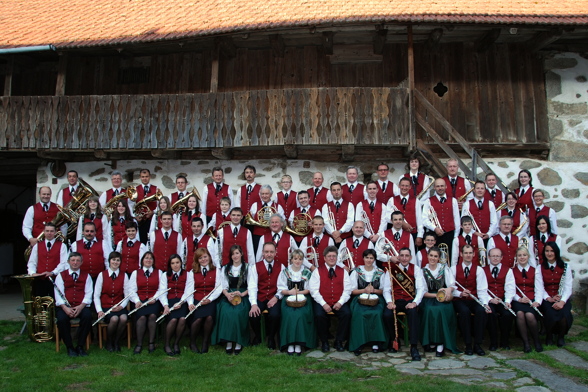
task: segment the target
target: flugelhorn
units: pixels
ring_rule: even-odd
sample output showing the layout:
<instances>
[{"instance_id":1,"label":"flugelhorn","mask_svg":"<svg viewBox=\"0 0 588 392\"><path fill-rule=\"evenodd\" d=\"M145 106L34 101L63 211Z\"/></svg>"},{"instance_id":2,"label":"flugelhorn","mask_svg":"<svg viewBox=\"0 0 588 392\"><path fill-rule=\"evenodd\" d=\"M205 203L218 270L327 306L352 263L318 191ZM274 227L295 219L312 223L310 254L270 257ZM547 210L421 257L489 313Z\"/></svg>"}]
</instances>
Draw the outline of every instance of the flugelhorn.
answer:
<instances>
[{"instance_id":1,"label":"flugelhorn","mask_svg":"<svg viewBox=\"0 0 588 392\"><path fill-rule=\"evenodd\" d=\"M431 204L429 207L429 216L431 221L435 227L441 230L443 230L441 224L439 220L436 212L433 206Z\"/></svg>"},{"instance_id":2,"label":"flugelhorn","mask_svg":"<svg viewBox=\"0 0 588 392\"><path fill-rule=\"evenodd\" d=\"M192 190L187 195L180 199L175 202L171 207L172 210L174 214L183 214L187 207L186 204L188 200L191 196L195 196L199 202L200 201L202 200L195 186Z\"/></svg>"},{"instance_id":3,"label":"flugelhorn","mask_svg":"<svg viewBox=\"0 0 588 392\"><path fill-rule=\"evenodd\" d=\"M307 246L306 251L306 256L307 260L312 262L313 265L317 268L319 267L318 262L318 254L316 250L313 246Z\"/></svg>"},{"instance_id":4,"label":"flugelhorn","mask_svg":"<svg viewBox=\"0 0 588 392\"><path fill-rule=\"evenodd\" d=\"M392 255L398 257L399 253L398 252L391 241L383 235L376 241L374 248L377 254L381 254Z\"/></svg>"},{"instance_id":5,"label":"flugelhorn","mask_svg":"<svg viewBox=\"0 0 588 392\"><path fill-rule=\"evenodd\" d=\"M439 249L441 254L440 255L440 262L441 264L445 264L449 267L451 267L451 261L449 258L449 252L448 245L445 243L440 243L438 246Z\"/></svg>"},{"instance_id":6,"label":"flugelhorn","mask_svg":"<svg viewBox=\"0 0 588 392\"><path fill-rule=\"evenodd\" d=\"M355 265L353 261L353 257L351 253L347 247L343 246L339 249L338 255L338 259L337 262L342 264L345 265L346 261L350 271L354 269L355 269Z\"/></svg>"},{"instance_id":7,"label":"flugelhorn","mask_svg":"<svg viewBox=\"0 0 588 392\"><path fill-rule=\"evenodd\" d=\"M474 231L478 233L483 234L479 228L479 227L474 217L470 211L469 209L467 210L466 210L463 216L469 216L472 220L472 224Z\"/></svg>"},{"instance_id":8,"label":"flugelhorn","mask_svg":"<svg viewBox=\"0 0 588 392\"><path fill-rule=\"evenodd\" d=\"M158 201L164 196L159 188L156 193L143 199L136 203L134 210L135 216L138 221L143 220L147 214L152 210L148 207L148 203L155 201Z\"/></svg>"}]
</instances>

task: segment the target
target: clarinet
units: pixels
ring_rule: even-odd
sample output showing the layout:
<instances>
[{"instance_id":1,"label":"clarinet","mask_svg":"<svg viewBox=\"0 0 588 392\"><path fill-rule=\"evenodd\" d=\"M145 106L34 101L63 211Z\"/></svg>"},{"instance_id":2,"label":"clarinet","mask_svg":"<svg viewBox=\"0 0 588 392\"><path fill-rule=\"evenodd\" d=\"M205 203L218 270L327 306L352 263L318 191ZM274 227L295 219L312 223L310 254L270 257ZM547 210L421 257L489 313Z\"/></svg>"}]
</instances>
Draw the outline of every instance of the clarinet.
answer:
<instances>
[{"instance_id":1,"label":"clarinet","mask_svg":"<svg viewBox=\"0 0 588 392\"><path fill-rule=\"evenodd\" d=\"M558 290L558 294L560 297L562 296L565 285L565 281L568 268L568 263L564 263L564 270L560 280L560 282Z\"/></svg>"},{"instance_id":2,"label":"clarinet","mask_svg":"<svg viewBox=\"0 0 588 392\"><path fill-rule=\"evenodd\" d=\"M516 317L516 315L512 309L507 307L505 302L500 298L494 294L491 290L487 289L488 293L494 297L492 298L494 298L498 299L499 303L512 314Z\"/></svg>"},{"instance_id":3,"label":"clarinet","mask_svg":"<svg viewBox=\"0 0 588 392\"><path fill-rule=\"evenodd\" d=\"M481 306L485 309L487 310L488 309L487 305L484 305L477 297L470 293L469 296L474 300ZM465 287L463 287L456 279L455 283L463 290L466 290Z\"/></svg>"},{"instance_id":4,"label":"clarinet","mask_svg":"<svg viewBox=\"0 0 588 392\"><path fill-rule=\"evenodd\" d=\"M65 305L70 308L72 307L68 300L66 298L64 294L56 284L52 277L48 276L48 278L52 283L53 284L55 289L62 300L63 300Z\"/></svg>"}]
</instances>

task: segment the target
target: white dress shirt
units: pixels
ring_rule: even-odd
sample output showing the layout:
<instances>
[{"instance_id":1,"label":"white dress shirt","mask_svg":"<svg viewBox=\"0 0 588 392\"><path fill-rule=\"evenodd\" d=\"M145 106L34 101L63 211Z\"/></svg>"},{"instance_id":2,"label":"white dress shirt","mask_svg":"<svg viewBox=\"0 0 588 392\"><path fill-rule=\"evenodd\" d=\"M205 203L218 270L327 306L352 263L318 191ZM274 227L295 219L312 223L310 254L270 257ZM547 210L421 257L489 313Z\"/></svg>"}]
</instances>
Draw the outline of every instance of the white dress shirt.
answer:
<instances>
[{"instance_id":1,"label":"white dress shirt","mask_svg":"<svg viewBox=\"0 0 588 392\"><path fill-rule=\"evenodd\" d=\"M55 306L58 307L66 303L65 302L58 293L58 288L65 296L64 282L61 274L57 274L55 281L55 285L57 288L54 293L55 299ZM90 306L92 302L93 285L93 281L90 275L88 274L85 285L84 290L84 297L82 303L86 304L86 308ZM67 273L71 276L74 272L78 274L78 278L82 270L73 271L71 268L68 268Z\"/></svg>"},{"instance_id":2,"label":"white dress shirt","mask_svg":"<svg viewBox=\"0 0 588 392\"><path fill-rule=\"evenodd\" d=\"M352 203L348 203L347 217L345 222L339 231L342 233L350 232L353 226L355 213L355 209ZM328 234L332 235L332 233L337 230L331 226L325 218L325 230ZM327 202L322 208L321 214L324 218L329 216L329 205ZM338 200L332 200L334 204L338 201L342 204L344 202L342 198ZM336 211L332 211L334 215Z\"/></svg>"},{"instance_id":3,"label":"white dress shirt","mask_svg":"<svg viewBox=\"0 0 588 392\"><path fill-rule=\"evenodd\" d=\"M418 306L422 300L424 295L427 290L427 286L421 268L415 265L414 268L414 283L416 292L415 297L411 302L414 302ZM391 282L390 271L386 271L385 278L384 284L385 284L383 293L386 303L392 302L392 294L391 296L392 289ZM405 266L401 264L398 264L398 267L402 269L409 266L407 265ZM395 280L394 285L398 284Z\"/></svg>"},{"instance_id":4,"label":"white dress shirt","mask_svg":"<svg viewBox=\"0 0 588 392\"><path fill-rule=\"evenodd\" d=\"M313 272L309 282L309 287L310 293L315 302L322 306L326 305L326 302L320 293L320 269L318 268L313 271ZM337 302L343 306L350 298L351 292L351 282L348 273L344 270L339 270L343 275L343 290L341 296ZM330 268L327 264L327 273Z\"/></svg>"},{"instance_id":5,"label":"white dress shirt","mask_svg":"<svg viewBox=\"0 0 588 392\"><path fill-rule=\"evenodd\" d=\"M477 206L478 201L482 201L483 208L488 208L490 216L490 223L489 228L487 233L481 233L483 234L487 234L490 238L498 232L498 223L496 214L496 210L493 202L489 200L480 200L474 197L474 200ZM469 212L470 206L469 200L463 204L462 208L461 215L464 216ZM478 222L476 222L478 225L479 226Z\"/></svg>"},{"instance_id":6,"label":"white dress shirt","mask_svg":"<svg viewBox=\"0 0 588 392\"><path fill-rule=\"evenodd\" d=\"M154 297L159 297L158 299L163 306L163 299L165 296L164 292L167 288L167 285L165 273L152 267L147 268L143 267L144 272L149 270L150 276L155 273L159 274L159 285ZM133 271L127 283L125 291L125 296L131 295L129 299L131 302L136 303L140 301L138 294L137 277L137 270Z\"/></svg>"},{"instance_id":7,"label":"white dress shirt","mask_svg":"<svg viewBox=\"0 0 588 392\"><path fill-rule=\"evenodd\" d=\"M487 305L490 299L488 293L487 294L488 285L485 273L482 267L478 266L476 269L477 298L483 303L481 304ZM456 284L453 293L454 297L461 297L462 292L462 288ZM456 277L456 265L454 264L451 268L451 272L454 277ZM462 262L462 267L464 271L466 267L472 268L472 264L468 265Z\"/></svg>"},{"instance_id":8,"label":"white dress shirt","mask_svg":"<svg viewBox=\"0 0 588 392\"><path fill-rule=\"evenodd\" d=\"M176 249L175 253L179 255L183 255L183 243L182 234L178 233L176 241ZM149 233L149 244L152 252L156 245L156 233L157 232L153 231ZM171 237L171 235L174 230L170 228L170 229L165 230L167 229L162 228L161 231L162 236L165 238L165 232L169 233L169 237Z\"/></svg>"},{"instance_id":9,"label":"white dress shirt","mask_svg":"<svg viewBox=\"0 0 588 392\"><path fill-rule=\"evenodd\" d=\"M60 261L54 270L52 272L54 276L65 270L69 268L67 261L68 259L68 250L66 245L62 243L59 257ZM38 243L32 249L27 266L27 274L33 274L37 272L38 258ZM50 243L53 247L58 240L54 239L50 241L44 240L45 244Z\"/></svg>"},{"instance_id":10,"label":"white dress shirt","mask_svg":"<svg viewBox=\"0 0 588 392\"><path fill-rule=\"evenodd\" d=\"M453 215L455 231L455 237L459 236L460 220L460 212L458 207L457 198L447 198L447 194L440 196L436 194L432 197L436 197L440 200L441 197L445 197L446 198L445 202L452 202ZM432 218L430 212L431 205L430 198L423 203L422 214L422 220L423 226L432 231L434 231L436 227L433 223ZM440 214L436 211L438 216ZM442 224L444 222L439 222Z\"/></svg>"},{"instance_id":11,"label":"white dress shirt","mask_svg":"<svg viewBox=\"0 0 588 392\"><path fill-rule=\"evenodd\" d=\"M256 265L250 265L248 272L248 285L249 299L252 306L257 305L258 297L257 299L258 289L258 276L257 272ZM283 273L284 266L274 261L269 262L264 259L258 263L264 263L266 270L268 267L268 265L272 264L272 268L280 268L280 274ZM275 295L280 300L283 296L280 291L276 289L277 291Z\"/></svg>"},{"instance_id":12,"label":"white dress shirt","mask_svg":"<svg viewBox=\"0 0 588 392\"><path fill-rule=\"evenodd\" d=\"M97 313L102 312L103 310L100 297L101 297L103 284L103 275L101 272L96 279L96 283L94 287L94 293L93 295L95 308ZM126 296L124 292L124 288L128 286L128 278L127 274L124 274L123 297L124 301L119 305L125 308L128 303L128 299L129 298L125 299ZM114 271L108 267L108 276L111 277L113 272L117 277L121 273L120 269Z\"/></svg>"},{"instance_id":13,"label":"white dress shirt","mask_svg":"<svg viewBox=\"0 0 588 392\"><path fill-rule=\"evenodd\" d=\"M186 275L186 282L183 294L180 301L186 302L193 305L194 278L193 270L182 270ZM169 306L168 295L163 295L160 301L163 306ZM163 276L164 285L163 283L163 290L168 290L167 279L167 273L164 271ZM173 270L172 275L173 277Z\"/></svg>"}]
</instances>

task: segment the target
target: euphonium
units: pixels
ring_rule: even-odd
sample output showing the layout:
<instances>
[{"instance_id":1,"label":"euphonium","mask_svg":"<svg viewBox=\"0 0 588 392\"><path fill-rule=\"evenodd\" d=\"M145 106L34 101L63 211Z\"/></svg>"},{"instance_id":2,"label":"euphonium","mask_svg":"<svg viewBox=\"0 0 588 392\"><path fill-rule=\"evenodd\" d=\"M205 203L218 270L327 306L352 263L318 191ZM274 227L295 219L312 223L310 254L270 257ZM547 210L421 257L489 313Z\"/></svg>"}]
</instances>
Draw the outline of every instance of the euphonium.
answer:
<instances>
[{"instance_id":1,"label":"euphonium","mask_svg":"<svg viewBox=\"0 0 588 392\"><path fill-rule=\"evenodd\" d=\"M421 200L420 199L433 185L435 180L432 176L427 176L429 180L429 183L426 188L423 189L417 196L417 200Z\"/></svg>"},{"instance_id":2,"label":"euphonium","mask_svg":"<svg viewBox=\"0 0 588 392\"><path fill-rule=\"evenodd\" d=\"M288 233L299 236L305 236L309 234L312 230L312 226L309 224L312 220L312 218L309 214L305 213L300 213L295 215L292 221L292 227L286 226L283 230Z\"/></svg>"},{"instance_id":3,"label":"euphonium","mask_svg":"<svg viewBox=\"0 0 588 392\"><path fill-rule=\"evenodd\" d=\"M126 190L115 196L109 200L103 208L103 213L110 219L119 201L126 198L134 202L137 199L138 195L136 188L132 186L128 186Z\"/></svg>"},{"instance_id":4,"label":"euphonium","mask_svg":"<svg viewBox=\"0 0 588 392\"><path fill-rule=\"evenodd\" d=\"M192 191L182 198L178 200L174 203L173 204L171 208L174 214L182 214L186 209L187 208L186 204L188 200L191 196L195 196L199 202L200 201L202 200L196 188L194 186L192 190Z\"/></svg>"},{"instance_id":5,"label":"euphonium","mask_svg":"<svg viewBox=\"0 0 588 392\"><path fill-rule=\"evenodd\" d=\"M86 211L86 206L87 202L91 196L98 196L98 193L87 183L82 179L78 177L78 188L67 205L60 211L66 213L68 221L68 227L67 238L75 237L75 236L79 219Z\"/></svg>"},{"instance_id":6,"label":"euphonium","mask_svg":"<svg viewBox=\"0 0 588 392\"><path fill-rule=\"evenodd\" d=\"M269 227L269 220L272 215L278 213L275 207L269 206L265 206L260 209L256 214L257 219L253 219L253 218L250 212L246 215L245 219L245 223L249 225L261 227L265 227L265 228Z\"/></svg>"},{"instance_id":7,"label":"euphonium","mask_svg":"<svg viewBox=\"0 0 588 392\"><path fill-rule=\"evenodd\" d=\"M54 301L52 297L48 296L42 297L38 296L32 297L32 284L36 276L32 275L18 275L14 276L20 283L24 301L25 315L27 325L27 329L29 337L32 341L41 342L49 341L53 339L55 314Z\"/></svg>"},{"instance_id":8,"label":"euphonium","mask_svg":"<svg viewBox=\"0 0 588 392\"><path fill-rule=\"evenodd\" d=\"M159 201L163 195L159 188L156 193L143 199L136 204L134 210L135 216L138 221L144 219L145 215L149 213L150 210L147 204L154 201Z\"/></svg>"}]
</instances>

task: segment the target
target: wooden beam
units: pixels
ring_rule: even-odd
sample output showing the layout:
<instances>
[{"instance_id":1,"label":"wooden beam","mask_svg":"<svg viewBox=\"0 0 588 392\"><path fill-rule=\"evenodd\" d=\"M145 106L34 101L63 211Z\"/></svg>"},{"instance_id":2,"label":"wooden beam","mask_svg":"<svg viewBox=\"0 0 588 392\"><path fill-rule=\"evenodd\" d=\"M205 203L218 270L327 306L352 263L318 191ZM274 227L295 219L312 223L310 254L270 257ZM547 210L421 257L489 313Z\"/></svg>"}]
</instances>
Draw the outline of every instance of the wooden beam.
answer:
<instances>
[{"instance_id":1,"label":"wooden beam","mask_svg":"<svg viewBox=\"0 0 588 392\"><path fill-rule=\"evenodd\" d=\"M538 51L558 40L562 35L564 31L560 28L554 30L541 32L536 34L533 38L529 39L525 44L529 47L529 50L533 52Z\"/></svg>"},{"instance_id":2,"label":"wooden beam","mask_svg":"<svg viewBox=\"0 0 588 392\"><path fill-rule=\"evenodd\" d=\"M3 96L11 96L12 92L12 84L14 68L14 58L10 58L12 59L9 59L6 67L6 72L5 76L4 87Z\"/></svg>"},{"instance_id":3,"label":"wooden beam","mask_svg":"<svg viewBox=\"0 0 588 392\"><path fill-rule=\"evenodd\" d=\"M282 36L278 34L271 34L273 35L269 35L269 39L272 49L274 57L276 57L283 58L285 53L285 46L284 41Z\"/></svg>"},{"instance_id":4,"label":"wooden beam","mask_svg":"<svg viewBox=\"0 0 588 392\"><path fill-rule=\"evenodd\" d=\"M447 174L445 165L439 160L433 152L421 139L417 139L416 144L417 142L417 150L420 154L431 166L437 175L437 177L442 177Z\"/></svg>"},{"instance_id":5,"label":"wooden beam","mask_svg":"<svg viewBox=\"0 0 588 392\"><path fill-rule=\"evenodd\" d=\"M233 154L231 150L226 148L212 148L211 153L215 158L223 160L228 160L232 159Z\"/></svg>"},{"instance_id":6,"label":"wooden beam","mask_svg":"<svg viewBox=\"0 0 588 392\"><path fill-rule=\"evenodd\" d=\"M426 47L431 51L433 51L437 49L440 41L443 35L444 31L442 28L436 28L430 33L426 43Z\"/></svg>"},{"instance_id":7,"label":"wooden beam","mask_svg":"<svg viewBox=\"0 0 588 392\"><path fill-rule=\"evenodd\" d=\"M373 39L373 53L379 55L383 55L387 35L388 31L387 29L381 29L375 32Z\"/></svg>"},{"instance_id":8,"label":"wooden beam","mask_svg":"<svg viewBox=\"0 0 588 392\"><path fill-rule=\"evenodd\" d=\"M218 46L222 55L228 58L232 58L236 57L237 49L232 38L230 37L220 37L215 39L215 46Z\"/></svg>"},{"instance_id":9,"label":"wooden beam","mask_svg":"<svg viewBox=\"0 0 588 392\"><path fill-rule=\"evenodd\" d=\"M296 159L298 157L298 153L296 145L292 144L285 144L284 146L284 150L287 157L288 158L292 159Z\"/></svg>"},{"instance_id":10,"label":"wooden beam","mask_svg":"<svg viewBox=\"0 0 588 392\"><path fill-rule=\"evenodd\" d=\"M345 162L350 162L354 160L355 150L355 145L351 144L344 144L346 145L342 145L342 161Z\"/></svg>"},{"instance_id":11,"label":"wooden beam","mask_svg":"<svg viewBox=\"0 0 588 392\"><path fill-rule=\"evenodd\" d=\"M332 55L333 53L333 44L334 32L330 31L328 31L322 33L322 42L324 50L326 55Z\"/></svg>"},{"instance_id":12,"label":"wooden beam","mask_svg":"<svg viewBox=\"0 0 588 392\"><path fill-rule=\"evenodd\" d=\"M411 25L407 26L408 50L408 54L407 58L408 64L408 95L409 103L408 101L409 119L409 149L412 150L416 147L416 124L414 115L415 113L415 100L414 96L415 86L414 59L413 30Z\"/></svg>"},{"instance_id":13,"label":"wooden beam","mask_svg":"<svg viewBox=\"0 0 588 392\"><path fill-rule=\"evenodd\" d=\"M94 151L94 156L98 159L106 159L108 158L108 154L106 151L106 150L97 149L95 150Z\"/></svg>"},{"instance_id":14,"label":"wooden beam","mask_svg":"<svg viewBox=\"0 0 588 392\"><path fill-rule=\"evenodd\" d=\"M219 59L220 55L218 46L212 50L211 76L210 83L210 93L217 93L218 91L219 68Z\"/></svg>"},{"instance_id":15,"label":"wooden beam","mask_svg":"<svg viewBox=\"0 0 588 392\"><path fill-rule=\"evenodd\" d=\"M179 159L180 157L180 152L176 150L152 149L154 150L151 150L151 154L154 158L167 159Z\"/></svg>"},{"instance_id":16,"label":"wooden beam","mask_svg":"<svg viewBox=\"0 0 588 392\"><path fill-rule=\"evenodd\" d=\"M488 31L475 42L474 46L474 50L480 53L484 52L490 48L495 42L498 38L500 36L501 30L500 28L496 28Z\"/></svg>"},{"instance_id":17,"label":"wooden beam","mask_svg":"<svg viewBox=\"0 0 588 392\"><path fill-rule=\"evenodd\" d=\"M68 58L67 54L60 53L58 68L57 80L56 85L55 92L55 96L64 96L66 87L66 78Z\"/></svg>"}]
</instances>

